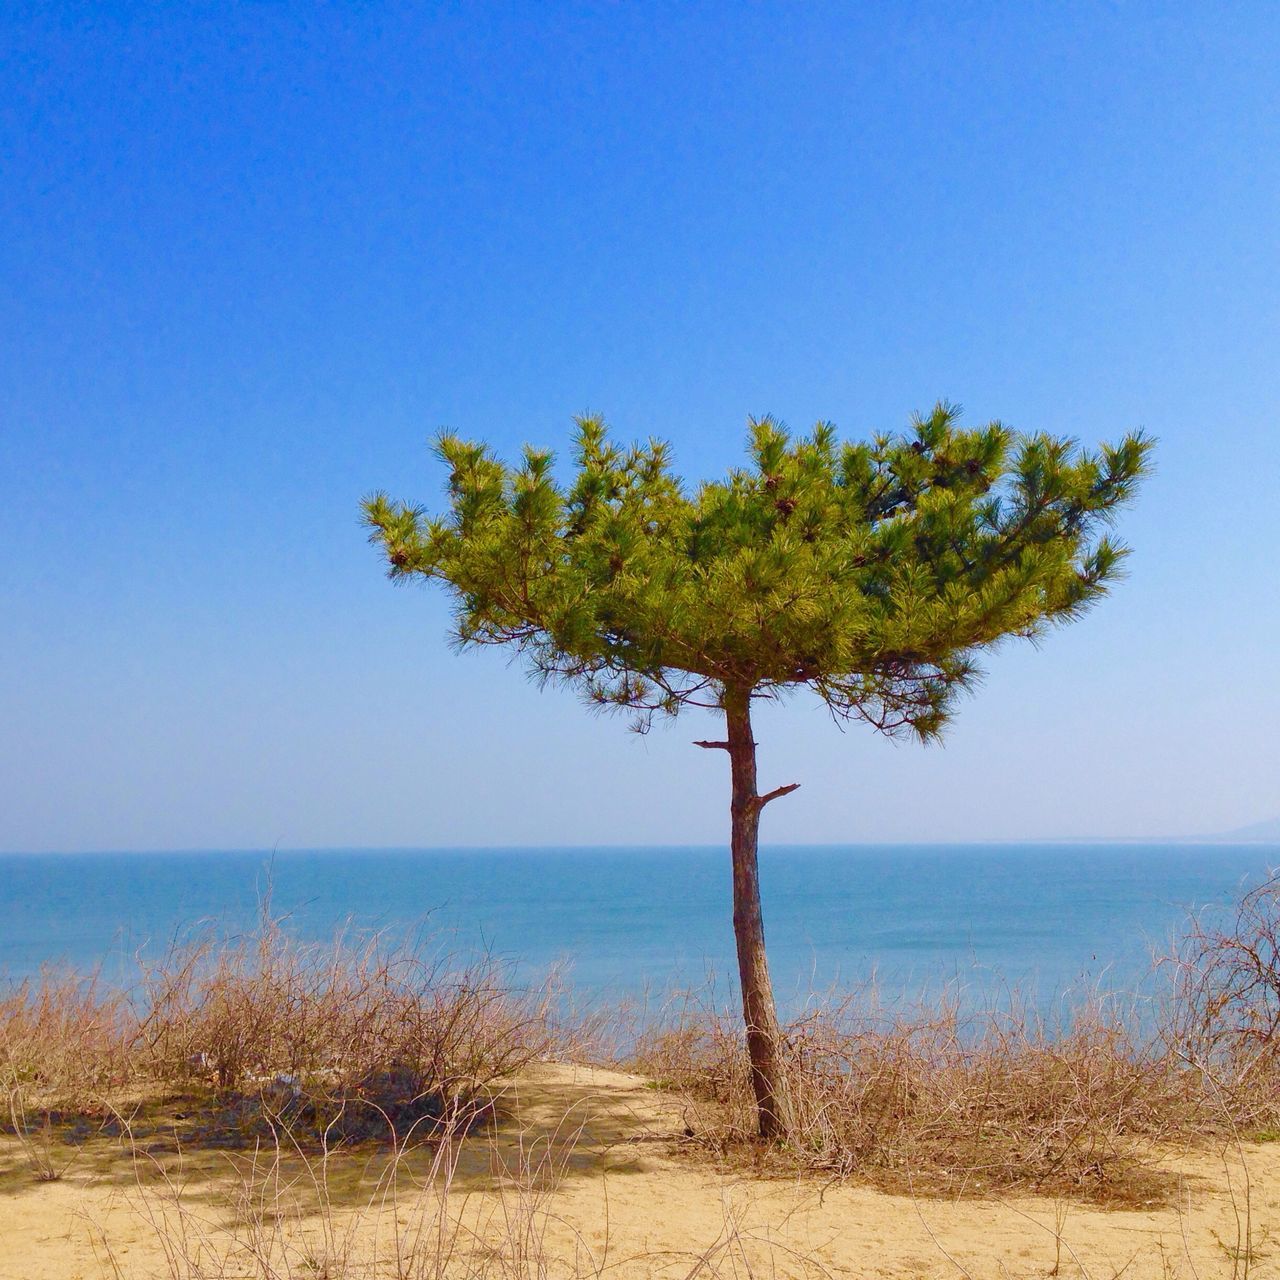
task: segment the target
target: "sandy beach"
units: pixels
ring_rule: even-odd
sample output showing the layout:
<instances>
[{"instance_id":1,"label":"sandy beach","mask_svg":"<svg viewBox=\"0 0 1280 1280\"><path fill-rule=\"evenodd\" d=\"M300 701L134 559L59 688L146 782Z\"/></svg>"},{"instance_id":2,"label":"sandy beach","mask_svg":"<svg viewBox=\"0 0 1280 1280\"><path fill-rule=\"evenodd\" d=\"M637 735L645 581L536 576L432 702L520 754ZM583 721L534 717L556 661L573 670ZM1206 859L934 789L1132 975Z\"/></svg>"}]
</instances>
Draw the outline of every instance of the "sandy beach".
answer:
<instances>
[{"instance_id":1,"label":"sandy beach","mask_svg":"<svg viewBox=\"0 0 1280 1280\"><path fill-rule=\"evenodd\" d=\"M1119 1210L1033 1197L945 1199L890 1195L853 1183L763 1179L720 1171L682 1147L683 1119L673 1105L641 1077L586 1067L546 1064L525 1071L511 1086L500 1122L462 1143L444 1215L453 1225L446 1275L646 1277L708 1275L1019 1278L1057 1275L1139 1279L1279 1275L1271 1232L1280 1219L1280 1144L1247 1145L1166 1158L1182 1179L1178 1204ZM373 1257L390 1269L422 1223L422 1204L440 1210L439 1198L402 1174L394 1196L380 1180L387 1156L358 1151L334 1159L325 1186L331 1210L322 1213L315 1181L298 1161L285 1161L282 1193L248 1205L241 1178L249 1157L197 1151L159 1161L172 1181L167 1191L147 1159L133 1160L119 1142L91 1144L58 1182L37 1182L12 1138L0 1143L0 1274L6 1280L215 1275L364 1276ZM278 1240L291 1240L275 1272L256 1271L236 1240L261 1239L264 1216ZM206 1239L198 1249L190 1240L195 1225ZM167 1242L156 1224L170 1223Z\"/></svg>"}]
</instances>

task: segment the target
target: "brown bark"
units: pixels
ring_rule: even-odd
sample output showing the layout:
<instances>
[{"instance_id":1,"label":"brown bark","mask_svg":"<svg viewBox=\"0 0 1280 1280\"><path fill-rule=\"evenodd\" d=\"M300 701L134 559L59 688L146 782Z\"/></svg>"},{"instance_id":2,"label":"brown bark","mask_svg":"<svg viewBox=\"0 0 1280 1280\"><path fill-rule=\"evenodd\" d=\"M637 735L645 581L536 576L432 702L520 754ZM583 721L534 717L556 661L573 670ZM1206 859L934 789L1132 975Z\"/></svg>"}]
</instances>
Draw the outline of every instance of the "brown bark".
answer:
<instances>
[{"instance_id":1,"label":"brown bark","mask_svg":"<svg viewBox=\"0 0 1280 1280\"><path fill-rule=\"evenodd\" d=\"M763 798L757 792L756 749L750 721L750 691L728 689L724 699L732 780L731 837L733 896L733 919L752 1085L757 1106L760 1137L773 1140L785 1137L792 1131L792 1110L782 1057L782 1039L767 963L758 876L758 835L761 808L770 800L795 788L783 787Z\"/></svg>"}]
</instances>

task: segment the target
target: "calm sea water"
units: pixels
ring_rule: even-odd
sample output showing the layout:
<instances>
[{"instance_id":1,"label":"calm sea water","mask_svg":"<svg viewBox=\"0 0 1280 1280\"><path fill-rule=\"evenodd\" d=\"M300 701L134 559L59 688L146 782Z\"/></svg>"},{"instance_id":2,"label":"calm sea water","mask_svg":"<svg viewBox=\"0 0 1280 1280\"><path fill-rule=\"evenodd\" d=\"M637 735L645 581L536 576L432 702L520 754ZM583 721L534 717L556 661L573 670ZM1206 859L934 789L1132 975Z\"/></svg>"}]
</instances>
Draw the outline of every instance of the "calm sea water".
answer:
<instances>
[{"instance_id":1,"label":"calm sea water","mask_svg":"<svg viewBox=\"0 0 1280 1280\"><path fill-rule=\"evenodd\" d=\"M610 999L702 983L712 974L727 994L733 967L727 852L721 848L602 849L547 849L230 852L0 856L0 974L19 979L49 962L101 967L107 979L128 982L137 949L163 947L175 934L208 920L230 933L252 927L269 883L274 913L302 938L323 940L347 923L361 929L422 930L452 949L486 948L532 977L554 963L568 961L574 987L586 996ZM810 990L860 982L874 971L884 991L917 990L957 976L979 990L1014 984L1036 989L1042 1000L1092 981L1132 988L1147 970L1150 954L1191 909L1226 904L1280 859L1280 846L1091 845L771 847L761 854L767 937L780 1001L793 1008Z\"/></svg>"}]
</instances>

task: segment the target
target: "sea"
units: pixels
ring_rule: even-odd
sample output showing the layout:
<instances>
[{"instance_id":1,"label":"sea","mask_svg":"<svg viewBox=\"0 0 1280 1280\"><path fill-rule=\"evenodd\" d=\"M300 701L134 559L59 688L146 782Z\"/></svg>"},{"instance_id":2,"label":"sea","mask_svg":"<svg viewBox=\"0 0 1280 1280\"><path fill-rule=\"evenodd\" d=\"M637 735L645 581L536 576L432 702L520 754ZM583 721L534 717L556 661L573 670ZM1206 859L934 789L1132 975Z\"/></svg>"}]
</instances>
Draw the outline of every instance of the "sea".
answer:
<instances>
[{"instance_id":1,"label":"sea","mask_svg":"<svg viewBox=\"0 0 1280 1280\"><path fill-rule=\"evenodd\" d=\"M252 932L266 913L300 939L318 941L379 931L464 960L482 953L504 967L513 986L537 984L553 969L561 970L576 1001L659 1008L685 990L716 1003L733 1000L734 968L728 851L721 847L571 848L301 850L0 855L0 984L19 982L49 965L96 973L106 982L130 987L142 958L203 930L230 937ZM766 936L778 1003L793 1015L813 1000L874 984L881 999L913 998L950 987L980 1000L1016 989L1045 1009L1097 989L1150 991L1152 962L1193 912L1221 913L1280 861L1280 845L1039 843L1022 845L769 846L760 855Z\"/></svg>"}]
</instances>

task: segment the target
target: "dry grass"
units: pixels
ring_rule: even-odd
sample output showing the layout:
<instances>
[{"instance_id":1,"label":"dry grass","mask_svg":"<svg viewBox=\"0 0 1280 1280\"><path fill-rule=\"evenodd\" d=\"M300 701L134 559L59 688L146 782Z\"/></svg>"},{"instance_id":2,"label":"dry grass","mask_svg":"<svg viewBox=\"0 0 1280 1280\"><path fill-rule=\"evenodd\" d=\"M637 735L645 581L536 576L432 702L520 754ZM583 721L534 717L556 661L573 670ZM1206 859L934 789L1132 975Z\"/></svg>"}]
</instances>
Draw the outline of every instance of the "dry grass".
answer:
<instances>
[{"instance_id":1,"label":"dry grass","mask_svg":"<svg viewBox=\"0 0 1280 1280\"><path fill-rule=\"evenodd\" d=\"M425 1120L454 1122L483 1108L490 1087L532 1062L567 1048L567 1030L557 1019L554 981L520 993L512 989L510 972L486 957L464 963L379 938L314 945L301 944L269 924L257 936L229 946L206 941L174 954L144 974L144 1017L139 1024L136 1048L152 1077L164 1080L209 1080L221 1097L244 1100L278 1122L286 1117L333 1136L359 1137L391 1120L399 1130Z\"/></svg>"},{"instance_id":2,"label":"dry grass","mask_svg":"<svg viewBox=\"0 0 1280 1280\"><path fill-rule=\"evenodd\" d=\"M1190 1201L1163 1213L1158 1227L1147 1214L1129 1216L1104 1250L1091 1235L1112 1215L1061 1201L998 1201L1005 1219L996 1248L984 1247L953 1205L918 1197L869 1203L862 1189L752 1183L739 1177L709 1179L705 1170L682 1170L659 1155L640 1200L654 1218L670 1216L676 1199L703 1199L702 1211L684 1216L684 1231L653 1233L633 1187L617 1189L616 1224L609 1184L632 1180L638 1172L630 1160L601 1157L616 1139L597 1124L592 1083L578 1102L523 1095L509 1122L482 1136L441 1128L430 1145L398 1144L368 1162L349 1150L318 1152L297 1147L283 1130L252 1153L237 1153L216 1163L155 1160L140 1146L133 1147L136 1178L123 1207L145 1226L142 1241L123 1224L118 1199L97 1235L98 1259L113 1280L293 1280L321 1276L333 1280L598 1280L606 1275L677 1280L780 1277L814 1280L830 1274L925 1275L964 1274L988 1280L1050 1275L1112 1280L1129 1273L1147 1280L1242 1280L1268 1273L1273 1249L1265 1221L1250 1221L1246 1167L1231 1169L1227 1189L1236 1213L1193 1222ZM879 1265L874 1245L849 1252L836 1244L851 1213L859 1234L883 1232L891 1219L893 1268ZM589 1168L593 1187L584 1200L581 1178ZM1010 1215L1026 1222L1021 1232L1009 1232Z\"/></svg>"},{"instance_id":3,"label":"dry grass","mask_svg":"<svg viewBox=\"0 0 1280 1280\"><path fill-rule=\"evenodd\" d=\"M1280 1137L1280 877L1273 873L1242 896L1229 913L1202 913L1193 917L1160 963L1171 973L1173 990L1165 1021L1164 1038L1170 1052L1211 1081L1240 1130L1253 1136Z\"/></svg>"},{"instance_id":4,"label":"dry grass","mask_svg":"<svg viewBox=\"0 0 1280 1280\"><path fill-rule=\"evenodd\" d=\"M390 1280L528 1280L550 1276L557 1260L547 1247L547 1230L554 1218L551 1202L564 1156L551 1143L531 1152L485 1197L458 1190L456 1175L466 1129L449 1123L436 1127L426 1167L413 1165L407 1135L398 1135L388 1159L361 1196L353 1198L331 1151L312 1152L298 1144L290 1130L273 1126L269 1140L230 1170L212 1199L202 1184L134 1149L136 1182L130 1198L136 1214L148 1225L164 1259L163 1275L171 1280L353 1280L357 1277L386 1277ZM118 1280L135 1275L104 1234L99 1236L98 1251L107 1272ZM568 1270L556 1265L555 1272L579 1278L599 1274L601 1267L584 1243Z\"/></svg>"},{"instance_id":5,"label":"dry grass","mask_svg":"<svg viewBox=\"0 0 1280 1280\"><path fill-rule=\"evenodd\" d=\"M54 974L16 987L0 1004L0 1088L8 1127L22 1140L38 1177L55 1177L54 1137L80 1141L94 1125L118 1133L122 1115L141 1125L148 1117L186 1143L243 1148L284 1127L296 1140L329 1145L476 1121L483 1117L496 1084L535 1060L572 1051L571 1037L556 1015L556 989L552 980L525 991L512 990L509 972L486 956L464 962L378 937L318 944L298 943L268 919L255 935L223 942L208 936L188 941L146 967L133 1002L92 982Z\"/></svg>"},{"instance_id":6,"label":"dry grass","mask_svg":"<svg viewBox=\"0 0 1280 1280\"><path fill-rule=\"evenodd\" d=\"M7 1128L18 1138L33 1176L40 1181L58 1181L75 1161L77 1150L62 1140L69 1126L79 1135L105 1118L100 1099L124 1088L129 1075L133 1022L126 999L119 993L104 988L95 977L84 978L50 968L36 982L24 981L0 999L0 1132Z\"/></svg>"},{"instance_id":7,"label":"dry grass","mask_svg":"<svg viewBox=\"0 0 1280 1280\"><path fill-rule=\"evenodd\" d=\"M885 1007L872 989L822 1006L786 1028L786 1060L797 1124L785 1147L763 1147L755 1138L754 1109L739 1018L687 1003L677 1018L639 1038L634 1067L684 1098L690 1142L726 1161L835 1177L857 1176L888 1189L957 1195L1023 1189L1117 1205L1167 1202L1176 1192L1176 1178L1161 1170L1161 1157L1177 1146L1280 1138L1280 877L1273 876L1244 895L1227 918L1193 917L1156 968L1173 976L1164 995L1144 1009L1099 996L1081 1001L1052 1026L1014 993L999 1007L974 1012L958 990L904 1012Z\"/></svg>"},{"instance_id":8,"label":"dry grass","mask_svg":"<svg viewBox=\"0 0 1280 1280\"><path fill-rule=\"evenodd\" d=\"M279 1128L258 1150L233 1165L211 1197L207 1183L134 1149L135 1184L127 1196L135 1213L149 1229L164 1267L140 1272L114 1247L108 1233L97 1231L96 1250L104 1274L115 1280L373 1280L599 1280L608 1273L670 1277L674 1280L733 1280L780 1275L824 1280L830 1274L812 1254L787 1246L751 1224L741 1206L725 1200L721 1220L705 1241L681 1249L613 1256L608 1223L594 1225L590 1238L559 1214L556 1199L583 1136L581 1123L570 1111L553 1132L520 1133L512 1144L490 1148L493 1175L481 1190L467 1183L459 1168L468 1134L458 1125L437 1128L426 1160L406 1142L398 1142L356 1196L348 1184L349 1169L330 1153L307 1151Z\"/></svg>"},{"instance_id":9,"label":"dry grass","mask_svg":"<svg viewBox=\"0 0 1280 1280\"><path fill-rule=\"evenodd\" d=\"M130 1053L135 1025L125 996L104 986L96 976L83 977L55 969L45 969L38 981L25 980L0 996L0 1079L6 1088L19 1087L30 1093L54 1096L71 1108L123 1084L130 1068Z\"/></svg>"},{"instance_id":10,"label":"dry grass","mask_svg":"<svg viewBox=\"0 0 1280 1280\"><path fill-rule=\"evenodd\" d=\"M786 1028L786 1057L796 1122L793 1138L784 1148L763 1148L754 1137L754 1114L740 1031L731 1018L701 1012L641 1042L636 1066L685 1097L691 1140L725 1158L837 1177L857 1176L891 1190L976 1195L1021 1188L1117 1203L1148 1203L1167 1197L1175 1187L1151 1166L1153 1148L1204 1136L1209 1119L1198 1078L1167 1053L1135 1043L1130 1018L1100 1000L1088 1003L1061 1026L1049 1027L1026 1005L1013 1001L1005 1010L965 1014L955 993L910 1014L888 1012L869 994L810 1014Z\"/></svg>"}]
</instances>

